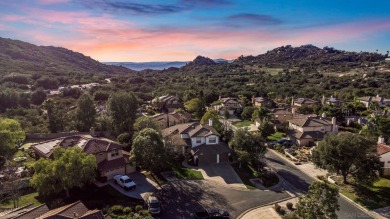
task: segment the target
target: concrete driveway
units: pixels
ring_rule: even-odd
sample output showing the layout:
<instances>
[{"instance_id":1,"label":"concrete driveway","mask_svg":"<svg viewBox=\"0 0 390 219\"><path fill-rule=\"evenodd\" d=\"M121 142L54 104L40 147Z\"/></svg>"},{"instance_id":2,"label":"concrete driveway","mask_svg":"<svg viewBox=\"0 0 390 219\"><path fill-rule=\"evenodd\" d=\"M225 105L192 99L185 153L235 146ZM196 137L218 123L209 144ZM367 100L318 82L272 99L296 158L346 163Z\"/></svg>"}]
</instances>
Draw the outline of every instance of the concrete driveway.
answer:
<instances>
[{"instance_id":1,"label":"concrete driveway","mask_svg":"<svg viewBox=\"0 0 390 219\"><path fill-rule=\"evenodd\" d=\"M144 199L144 200L153 192L157 189L158 185L144 176L142 173L136 171L127 175L134 181L136 185L136 189L134 190L129 190L127 191L123 188L115 183L113 179L109 180L108 183L110 185L115 189L124 195L133 198L140 199Z\"/></svg>"},{"instance_id":2,"label":"concrete driveway","mask_svg":"<svg viewBox=\"0 0 390 219\"><path fill-rule=\"evenodd\" d=\"M199 166L199 169L202 173L203 177L207 180L213 180L233 187L246 189L246 186L245 186L240 178L229 163L208 163Z\"/></svg>"}]
</instances>

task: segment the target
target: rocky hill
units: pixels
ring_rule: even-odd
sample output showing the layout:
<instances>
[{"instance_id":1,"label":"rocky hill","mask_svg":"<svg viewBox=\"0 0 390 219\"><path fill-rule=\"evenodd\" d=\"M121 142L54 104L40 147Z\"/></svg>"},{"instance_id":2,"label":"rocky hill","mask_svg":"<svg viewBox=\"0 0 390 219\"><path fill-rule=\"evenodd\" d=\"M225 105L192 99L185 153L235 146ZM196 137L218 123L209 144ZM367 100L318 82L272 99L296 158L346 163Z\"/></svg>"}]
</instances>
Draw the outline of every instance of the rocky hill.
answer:
<instances>
[{"instance_id":1,"label":"rocky hill","mask_svg":"<svg viewBox=\"0 0 390 219\"><path fill-rule=\"evenodd\" d=\"M241 57L236 60L236 63L252 65L263 65L269 67L293 67L318 66L324 66L344 64L351 65L360 65L364 63L381 61L385 60L386 56L378 53L361 52L348 52L328 47L321 48L311 45L305 45L298 47L293 47L289 45L276 48L264 54L253 56Z\"/></svg>"},{"instance_id":2,"label":"rocky hill","mask_svg":"<svg viewBox=\"0 0 390 219\"><path fill-rule=\"evenodd\" d=\"M70 73L79 73L83 74L94 73L109 74L124 73L128 73L131 71L124 67L108 65L103 64L95 60L80 53L63 48L50 46L38 46L28 43L16 40L0 38L0 75L13 73L20 74L31 74L35 73L44 74L64 75Z\"/></svg>"},{"instance_id":3,"label":"rocky hill","mask_svg":"<svg viewBox=\"0 0 390 219\"><path fill-rule=\"evenodd\" d=\"M215 61L207 57L199 56L197 56L193 61L188 63L188 65L215 65L216 63Z\"/></svg>"}]
</instances>

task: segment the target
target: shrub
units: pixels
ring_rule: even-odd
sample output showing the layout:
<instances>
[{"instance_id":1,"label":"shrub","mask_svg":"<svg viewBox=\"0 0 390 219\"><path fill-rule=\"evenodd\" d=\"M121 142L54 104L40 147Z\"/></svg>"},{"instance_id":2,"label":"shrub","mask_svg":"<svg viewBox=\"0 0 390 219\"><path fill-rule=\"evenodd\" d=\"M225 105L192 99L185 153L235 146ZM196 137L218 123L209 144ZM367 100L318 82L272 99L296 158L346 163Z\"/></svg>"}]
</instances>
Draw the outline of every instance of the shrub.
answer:
<instances>
[{"instance_id":1,"label":"shrub","mask_svg":"<svg viewBox=\"0 0 390 219\"><path fill-rule=\"evenodd\" d=\"M125 207L124 209L123 207L123 212L124 214L128 214L132 212L132 208L130 207Z\"/></svg>"},{"instance_id":2,"label":"shrub","mask_svg":"<svg viewBox=\"0 0 390 219\"><path fill-rule=\"evenodd\" d=\"M123 206L119 205L115 205L110 208L110 212L114 213L115 214L122 214L123 212Z\"/></svg>"},{"instance_id":3,"label":"shrub","mask_svg":"<svg viewBox=\"0 0 390 219\"><path fill-rule=\"evenodd\" d=\"M281 215L285 215L286 213L286 211L285 210L281 208L278 213Z\"/></svg>"},{"instance_id":4,"label":"shrub","mask_svg":"<svg viewBox=\"0 0 390 219\"><path fill-rule=\"evenodd\" d=\"M131 140L131 135L128 133L124 133L120 134L117 138L118 142L120 142L122 144L128 144Z\"/></svg>"},{"instance_id":5,"label":"shrub","mask_svg":"<svg viewBox=\"0 0 390 219\"><path fill-rule=\"evenodd\" d=\"M138 205L135 207L135 211L138 213L143 210L143 207L140 205Z\"/></svg>"},{"instance_id":6,"label":"shrub","mask_svg":"<svg viewBox=\"0 0 390 219\"><path fill-rule=\"evenodd\" d=\"M280 209L281 211L281 206L280 205L276 203L274 206L275 211L279 213Z\"/></svg>"},{"instance_id":7,"label":"shrub","mask_svg":"<svg viewBox=\"0 0 390 219\"><path fill-rule=\"evenodd\" d=\"M289 202L288 203L287 201L286 206L289 210L292 210L293 208L293 203Z\"/></svg>"}]
</instances>

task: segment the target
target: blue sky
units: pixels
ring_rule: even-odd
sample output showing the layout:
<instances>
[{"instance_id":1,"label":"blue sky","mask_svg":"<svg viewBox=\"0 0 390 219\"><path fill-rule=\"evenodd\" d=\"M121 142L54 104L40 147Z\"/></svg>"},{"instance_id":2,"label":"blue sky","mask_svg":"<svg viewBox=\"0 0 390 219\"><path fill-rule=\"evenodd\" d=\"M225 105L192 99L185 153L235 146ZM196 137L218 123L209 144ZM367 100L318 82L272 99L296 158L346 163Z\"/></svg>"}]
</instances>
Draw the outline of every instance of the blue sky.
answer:
<instances>
[{"instance_id":1,"label":"blue sky","mask_svg":"<svg viewBox=\"0 0 390 219\"><path fill-rule=\"evenodd\" d=\"M329 46L344 50L355 51L378 51L384 53L390 49L390 1L378 0L373 2L360 0L330 0L326 1L290 0L245 0L241 1L223 0L172 0L160 1L142 0L24 0L1 0L0 5L0 37L23 40L34 44L60 46L80 52L100 61L186 61L194 59L198 54L214 58L233 59L241 55L256 55L283 45L299 46L306 44L312 44L320 47Z\"/></svg>"}]
</instances>

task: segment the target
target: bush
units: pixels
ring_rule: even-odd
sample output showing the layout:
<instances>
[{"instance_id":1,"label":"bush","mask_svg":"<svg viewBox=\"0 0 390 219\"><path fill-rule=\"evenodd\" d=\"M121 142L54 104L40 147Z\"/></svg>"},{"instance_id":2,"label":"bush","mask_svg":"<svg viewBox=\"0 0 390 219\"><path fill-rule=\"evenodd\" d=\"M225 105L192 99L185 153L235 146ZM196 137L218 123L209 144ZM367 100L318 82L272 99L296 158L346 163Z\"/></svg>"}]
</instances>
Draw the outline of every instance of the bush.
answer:
<instances>
[{"instance_id":1,"label":"bush","mask_svg":"<svg viewBox=\"0 0 390 219\"><path fill-rule=\"evenodd\" d=\"M276 203L274 206L275 211L279 213L280 209L281 211L281 206L280 205Z\"/></svg>"},{"instance_id":2,"label":"bush","mask_svg":"<svg viewBox=\"0 0 390 219\"><path fill-rule=\"evenodd\" d=\"M135 207L135 211L138 213L143 210L143 207L140 205L138 205Z\"/></svg>"},{"instance_id":3,"label":"bush","mask_svg":"<svg viewBox=\"0 0 390 219\"><path fill-rule=\"evenodd\" d=\"M281 215L285 215L286 213L286 211L285 210L281 208L278 213Z\"/></svg>"},{"instance_id":4,"label":"bush","mask_svg":"<svg viewBox=\"0 0 390 219\"><path fill-rule=\"evenodd\" d=\"M110 212L114 213L115 214L122 214L123 212L123 206L121 205L115 205L110 208Z\"/></svg>"},{"instance_id":5,"label":"bush","mask_svg":"<svg viewBox=\"0 0 390 219\"><path fill-rule=\"evenodd\" d=\"M128 133L124 133L120 134L117 138L118 142L120 142L122 144L128 144L131 140L131 135Z\"/></svg>"},{"instance_id":6,"label":"bush","mask_svg":"<svg viewBox=\"0 0 390 219\"><path fill-rule=\"evenodd\" d=\"M132 208L130 207L125 207L124 209L123 207L123 212L124 214L128 214L132 212Z\"/></svg>"},{"instance_id":7,"label":"bush","mask_svg":"<svg viewBox=\"0 0 390 219\"><path fill-rule=\"evenodd\" d=\"M288 203L287 201L286 206L289 210L292 210L293 208L293 203L289 202Z\"/></svg>"}]
</instances>

